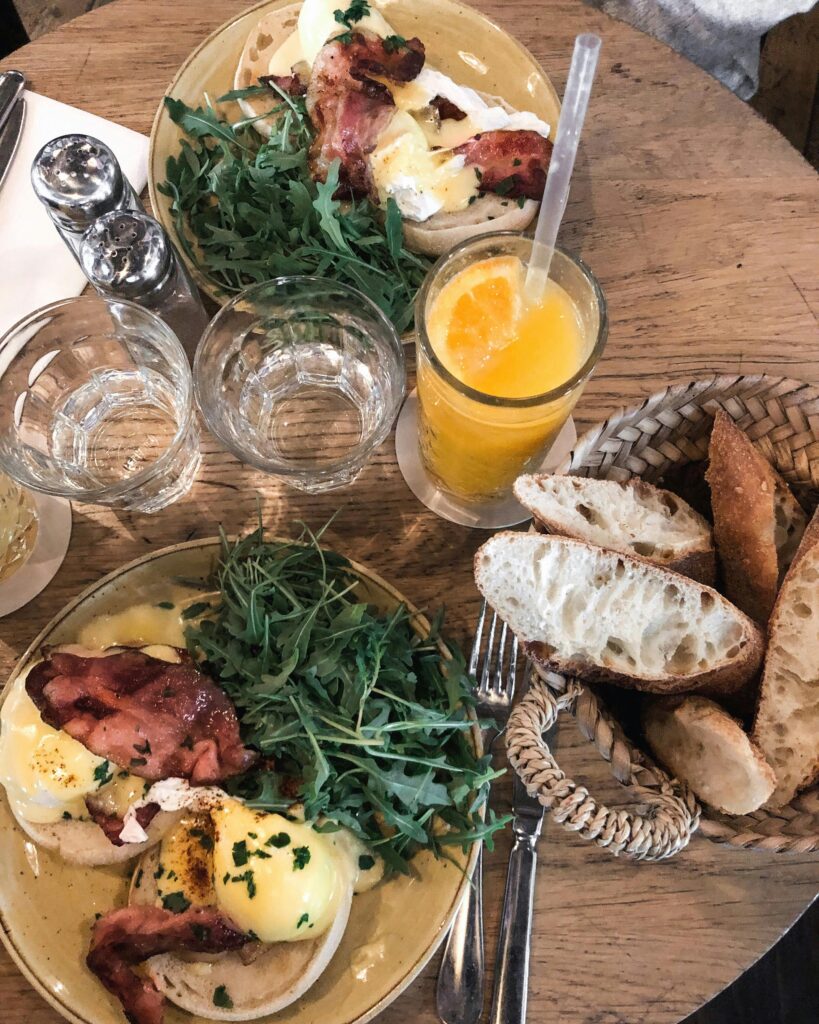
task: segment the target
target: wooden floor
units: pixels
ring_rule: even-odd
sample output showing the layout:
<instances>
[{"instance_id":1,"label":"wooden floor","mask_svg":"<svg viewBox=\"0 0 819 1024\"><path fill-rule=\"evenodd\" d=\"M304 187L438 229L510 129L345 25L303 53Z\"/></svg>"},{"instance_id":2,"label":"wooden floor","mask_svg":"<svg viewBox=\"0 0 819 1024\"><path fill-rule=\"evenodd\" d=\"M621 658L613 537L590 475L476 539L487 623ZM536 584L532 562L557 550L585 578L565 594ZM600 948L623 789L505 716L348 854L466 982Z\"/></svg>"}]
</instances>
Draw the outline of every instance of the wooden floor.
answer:
<instances>
[{"instance_id":1,"label":"wooden floor","mask_svg":"<svg viewBox=\"0 0 819 1024\"><path fill-rule=\"evenodd\" d=\"M815 903L783 939L746 974L701 1010L687 1019L684 1024L819 1024L819 903ZM759 92L752 102L756 110L774 125L819 169L819 94L816 87L819 74L819 8L818 4L810 14L793 17L770 33L763 48ZM32 39L109 0L15 0L20 19ZM625 1021L607 1020L605 1024L629 1024ZM20 1020L7 1024L24 1024Z\"/></svg>"}]
</instances>

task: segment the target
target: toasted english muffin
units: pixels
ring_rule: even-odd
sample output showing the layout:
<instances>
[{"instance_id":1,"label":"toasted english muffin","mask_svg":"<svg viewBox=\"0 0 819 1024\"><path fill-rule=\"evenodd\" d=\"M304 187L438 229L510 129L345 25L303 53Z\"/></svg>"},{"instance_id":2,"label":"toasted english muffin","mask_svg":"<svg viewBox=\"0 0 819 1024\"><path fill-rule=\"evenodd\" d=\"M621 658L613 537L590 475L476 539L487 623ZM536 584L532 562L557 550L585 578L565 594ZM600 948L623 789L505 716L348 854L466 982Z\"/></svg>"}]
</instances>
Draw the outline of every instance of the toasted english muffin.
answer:
<instances>
[{"instance_id":1,"label":"toasted english muffin","mask_svg":"<svg viewBox=\"0 0 819 1024\"><path fill-rule=\"evenodd\" d=\"M195 959L185 959L172 953L156 955L146 962L145 968L159 991L169 1000L190 1013L206 1019L233 1021L246 1021L278 1012L302 996L315 982L330 962L344 935L352 905L353 883L350 877L336 917L329 929L316 939L294 942L254 943L242 949ZM156 847L143 856L132 879L128 904L155 904L159 895L155 875L160 865L160 851ZM230 994L232 1008L214 1006L213 992L222 985Z\"/></svg>"}]
</instances>

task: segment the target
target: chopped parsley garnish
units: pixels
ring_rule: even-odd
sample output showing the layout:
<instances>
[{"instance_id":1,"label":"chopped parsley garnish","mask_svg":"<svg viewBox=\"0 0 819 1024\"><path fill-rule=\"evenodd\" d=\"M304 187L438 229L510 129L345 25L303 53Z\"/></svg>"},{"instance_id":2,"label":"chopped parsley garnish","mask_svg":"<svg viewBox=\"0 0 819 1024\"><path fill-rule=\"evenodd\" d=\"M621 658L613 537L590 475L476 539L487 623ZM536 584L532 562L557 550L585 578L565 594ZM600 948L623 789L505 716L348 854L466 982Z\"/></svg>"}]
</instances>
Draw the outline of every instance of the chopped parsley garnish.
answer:
<instances>
[{"instance_id":1,"label":"chopped parsley garnish","mask_svg":"<svg viewBox=\"0 0 819 1024\"><path fill-rule=\"evenodd\" d=\"M167 601L162 601L155 606L164 610L172 610L175 606L173 602Z\"/></svg>"},{"instance_id":2,"label":"chopped parsley garnish","mask_svg":"<svg viewBox=\"0 0 819 1024\"><path fill-rule=\"evenodd\" d=\"M142 868L140 868L137 873L135 877L134 886L138 890L141 886L144 872Z\"/></svg>"},{"instance_id":3,"label":"chopped parsley garnish","mask_svg":"<svg viewBox=\"0 0 819 1024\"><path fill-rule=\"evenodd\" d=\"M276 848L283 848L289 845L291 841L290 835L287 833L282 831L269 837L264 845Z\"/></svg>"},{"instance_id":4,"label":"chopped parsley garnish","mask_svg":"<svg viewBox=\"0 0 819 1024\"><path fill-rule=\"evenodd\" d=\"M110 762L106 760L94 768L93 777L100 788L110 782L113 778L113 773L110 769Z\"/></svg>"},{"instance_id":5,"label":"chopped parsley garnish","mask_svg":"<svg viewBox=\"0 0 819 1024\"><path fill-rule=\"evenodd\" d=\"M151 747L150 743L147 738L143 744L134 744L133 749L137 751L137 753L149 755L151 754Z\"/></svg>"},{"instance_id":6,"label":"chopped parsley garnish","mask_svg":"<svg viewBox=\"0 0 819 1024\"><path fill-rule=\"evenodd\" d=\"M162 897L162 904L163 908L174 913L182 913L190 907L190 902L180 890L166 895Z\"/></svg>"},{"instance_id":7,"label":"chopped parsley garnish","mask_svg":"<svg viewBox=\"0 0 819 1024\"><path fill-rule=\"evenodd\" d=\"M525 204L526 200L526 196L521 196L517 198L517 204L519 208L523 208Z\"/></svg>"},{"instance_id":8,"label":"chopped parsley garnish","mask_svg":"<svg viewBox=\"0 0 819 1024\"><path fill-rule=\"evenodd\" d=\"M517 167L522 165L522 160L519 158L514 158L512 162L513 166Z\"/></svg>"},{"instance_id":9,"label":"chopped parsley garnish","mask_svg":"<svg viewBox=\"0 0 819 1024\"><path fill-rule=\"evenodd\" d=\"M160 879L164 873L164 866L160 863L157 868L153 875L154 879Z\"/></svg>"},{"instance_id":10,"label":"chopped parsley garnish","mask_svg":"<svg viewBox=\"0 0 819 1024\"><path fill-rule=\"evenodd\" d=\"M304 846L294 848L293 853L293 870L302 870L309 862L311 858L311 852L308 846Z\"/></svg>"},{"instance_id":11,"label":"chopped parsley garnish","mask_svg":"<svg viewBox=\"0 0 819 1024\"><path fill-rule=\"evenodd\" d=\"M238 867L243 866L248 863L248 854L247 845L245 839L237 842L233 844L232 854L234 865Z\"/></svg>"},{"instance_id":12,"label":"chopped parsley garnish","mask_svg":"<svg viewBox=\"0 0 819 1024\"><path fill-rule=\"evenodd\" d=\"M210 927L197 923L191 923L191 929L195 939L200 943L204 943L208 941L210 937Z\"/></svg>"},{"instance_id":13,"label":"chopped parsley garnish","mask_svg":"<svg viewBox=\"0 0 819 1024\"><path fill-rule=\"evenodd\" d=\"M170 698L174 696L174 690L170 687L165 687L162 692L162 697L166 699Z\"/></svg>"},{"instance_id":14,"label":"chopped parsley garnish","mask_svg":"<svg viewBox=\"0 0 819 1024\"><path fill-rule=\"evenodd\" d=\"M214 842L212 836L200 828L192 828L189 833L191 837L198 839L201 847L206 851L211 851L214 847Z\"/></svg>"},{"instance_id":15,"label":"chopped parsley garnish","mask_svg":"<svg viewBox=\"0 0 819 1024\"><path fill-rule=\"evenodd\" d=\"M301 916L298 921L296 926L298 930L301 926L309 922L309 914L305 912Z\"/></svg>"},{"instance_id":16,"label":"chopped parsley garnish","mask_svg":"<svg viewBox=\"0 0 819 1024\"><path fill-rule=\"evenodd\" d=\"M462 654L448 642L451 659L444 661L439 650L441 618L436 616L429 636L418 636L406 607L384 614L360 598L355 588L358 579L345 558L319 547L320 538L305 532L298 542L266 542L260 530L234 543L224 539L220 563L207 584L224 595L211 617L187 629L187 642L233 702L243 726L243 739L265 758L275 758L275 767L257 768L225 783L230 793L244 799L248 808L283 814L298 799L308 822L325 819L320 829L347 827L369 848L377 849L388 871L408 872L413 855L422 848L442 857L477 840L487 840L509 820L483 810L490 782L498 776L488 755L476 757L470 741L472 686ZM296 836L284 828L282 845L293 852ZM272 835L262 844L267 851L280 843ZM291 785L294 777L301 780L296 792Z\"/></svg>"},{"instance_id":17,"label":"chopped parsley garnish","mask_svg":"<svg viewBox=\"0 0 819 1024\"><path fill-rule=\"evenodd\" d=\"M510 175L499 182L492 190L495 194L503 196L508 195L514 188L516 184L515 175Z\"/></svg>"},{"instance_id":18,"label":"chopped parsley garnish","mask_svg":"<svg viewBox=\"0 0 819 1024\"><path fill-rule=\"evenodd\" d=\"M254 839L254 840L258 838L258 837L257 833L253 832L248 832L248 838Z\"/></svg>"},{"instance_id":19,"label":"chopped parsley garnish","mask_svg":"<svg viewBox=\"0 0 819 1024\"><path fill-rule=\"evenodd\" d=\"M73 817L71 813L67 811L63 811L62 815L62 819L65 820L72 820Z\"/></svg>"},{"instance_id":20,"label":"chopped parsley garnish","mask_svg":"<svg viewBox=\"0 0 819 1024\"><path fill-rule=\"evenodd\" d=\"M334 17L336 22L346 27L347 31L334 38L338 41L348 45L352 40L351 30L354 24L366 17L370 12L369 3L365 0L352 0L348 8L345 10L338 9L334 10Z\"/></svg>"},{"instance_id":21,"label":"chopped parsley garnish","mask_svg":"<svg viewBox=\"0 0 819 1024\"><path fill-rule=\"evenodd\" d=\"M223 877L222 880L222 885L226 885L230 879L230 872L226 872Z\"/></svg>"},{"instance_id":22,"label":"chopped parsley garnish","mask_svg":"<svg viewBox=\"0 0 819 1024\"><path fill-rule=\"evenodd\" d=\"M175 871L176 870L170 869L172 870L168 871L167 878L169 880L173 880L177 879L177 875Z\"/></svg>"},{"instance_id":23,"label":"chopped parsley garnish","mask_svg":"<svg viewBox=\"0 0 819 1024\"><path fill-rule=\"evenodd\" d=\"M147 759L144 757L134 757L130 759L130 767L141 767L147 765Z\"/></svg>"},{"instance_id":24,"label":"chopped parsley garnish","mask_svg":"<svg viewBox=\"0 0 819 1024\"><path fill-rule=\"evenodd\" d=\"M243 874L231 876L231 881L234 883L247 883L248 898L252 900L255 896L257 891L254 877L254 873L252 869L248 869Z\"/></svg>"},{"instance_id":25,"label":"chopped parsley garnish","mask_svg":"<svg viewBox=\"0 0 819 1024\"><path fill-rule=\"evenodd\" d=\"M234 1004L225 986L226 985L220 985L214 990L212 1003L217 1007L227 1009L233 1009Z\"/></svg>"},{"instance_id":26,"label":"chopped parsley garnish","mask_svg":"<svg viewBox=\"0 0 819 1024\"><path fill-rule=\"evenodd\" d=\"M375 865L375 859L370 855L365 854L358 857L358 866L360 870L365 871L372 869Z\"/></svg>"},{"instance_id":27,"label":"chopped parsley garnish","mask_svg":"<svg viewBox=\"0 0 819 1024\"><path fill-rule=\"evenodd\" d=\"M387 53L394 53L402 47L406 46L407 42L405 38L399 35L393 34L384 38L383 42L384 48Z\"/></svg>"},{"instance_id":28,"label":"chopped parsley garnish","mask_svg":"<svg viewBox=\"0 0 819 1024\"><path fill-rule=\"evenodd\" d=\"M181 618L184 620L188 620L200 616L210 608L210 603L205 601L201 602L195 602L182 611Z\"/></svg>"},{"instance_id":29,"label":"chopped parsley garnish","mask_svg":"<svg viewBox=\"0 0 819 1024\"><path fill-rule=\"evenodd\" d=\"M123 779L124 779L128 778L130 773L126 770L120 770L117 774L118 778Z\"/></svg>"},{"instance_id":30,"label":"chopped parsley garnish","mask_svg":"<svg viewBox=\"0 0 819 1024\"><path fill-rule=\"evenodd\" d=\"M193 750L194 743L192 738L190 735L186 735L186 736L181 742L180 746L184 748L189 750Z\"/></svg>"}]
</instances>

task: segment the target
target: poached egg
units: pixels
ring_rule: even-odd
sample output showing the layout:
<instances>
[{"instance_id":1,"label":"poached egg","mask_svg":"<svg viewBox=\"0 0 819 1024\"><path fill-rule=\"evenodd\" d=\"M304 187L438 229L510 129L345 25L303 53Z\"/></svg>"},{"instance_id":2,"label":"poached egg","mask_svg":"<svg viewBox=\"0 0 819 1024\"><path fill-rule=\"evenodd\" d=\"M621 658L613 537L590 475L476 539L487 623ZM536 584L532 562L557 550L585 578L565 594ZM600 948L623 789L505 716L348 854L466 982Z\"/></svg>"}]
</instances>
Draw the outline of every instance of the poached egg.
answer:
<instances>
[{"instance_id":1,"label":"poached egg","mask_svg":"<svg viewBox=\"0 0 819 1024\"><path fill-rule=\"evenodd\" d=\"M383 861L367 853L365 846L344 829L334 832L317 831L312 825L285 815L251 809L239 801L225 796L211 806L207 813L188 813L164 838L159 849L159 862L154 874L157 891L157 905L180 912L190 905L219 907L240 929L264 942L294 942L317 938L332 925L351 880L357 892L376 885L383 873Z\"/></svg>"}]
</instances>

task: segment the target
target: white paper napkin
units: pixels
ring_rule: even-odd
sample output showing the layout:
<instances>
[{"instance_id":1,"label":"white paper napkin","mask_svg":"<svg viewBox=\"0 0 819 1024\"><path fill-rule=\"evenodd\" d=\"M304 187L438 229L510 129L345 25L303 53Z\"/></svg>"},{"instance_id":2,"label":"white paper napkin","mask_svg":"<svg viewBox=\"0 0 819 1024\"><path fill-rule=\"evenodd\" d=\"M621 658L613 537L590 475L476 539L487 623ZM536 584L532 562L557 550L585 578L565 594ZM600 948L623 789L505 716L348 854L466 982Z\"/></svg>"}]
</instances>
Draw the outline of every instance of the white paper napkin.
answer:
<instances>
[{"instance_id":1,"label":"white paper napkin","mask_svg":"<svg viewBox=\"0 0 819 1024\"><path fill-rule=\"evenodd\" d=\"M44 144L58 136L71 133L87 134L104 141L113 151L138 195L147 183L148 139L143 135L94 115L26 90L26 112L22 136L10 169L0 191L0 336L17 321L36 309L55 300L79 295L87 282L78 264L56 231L46 211L35 195L30 182L30 170L33 159Z\"/></svg>"}]
</instances>

